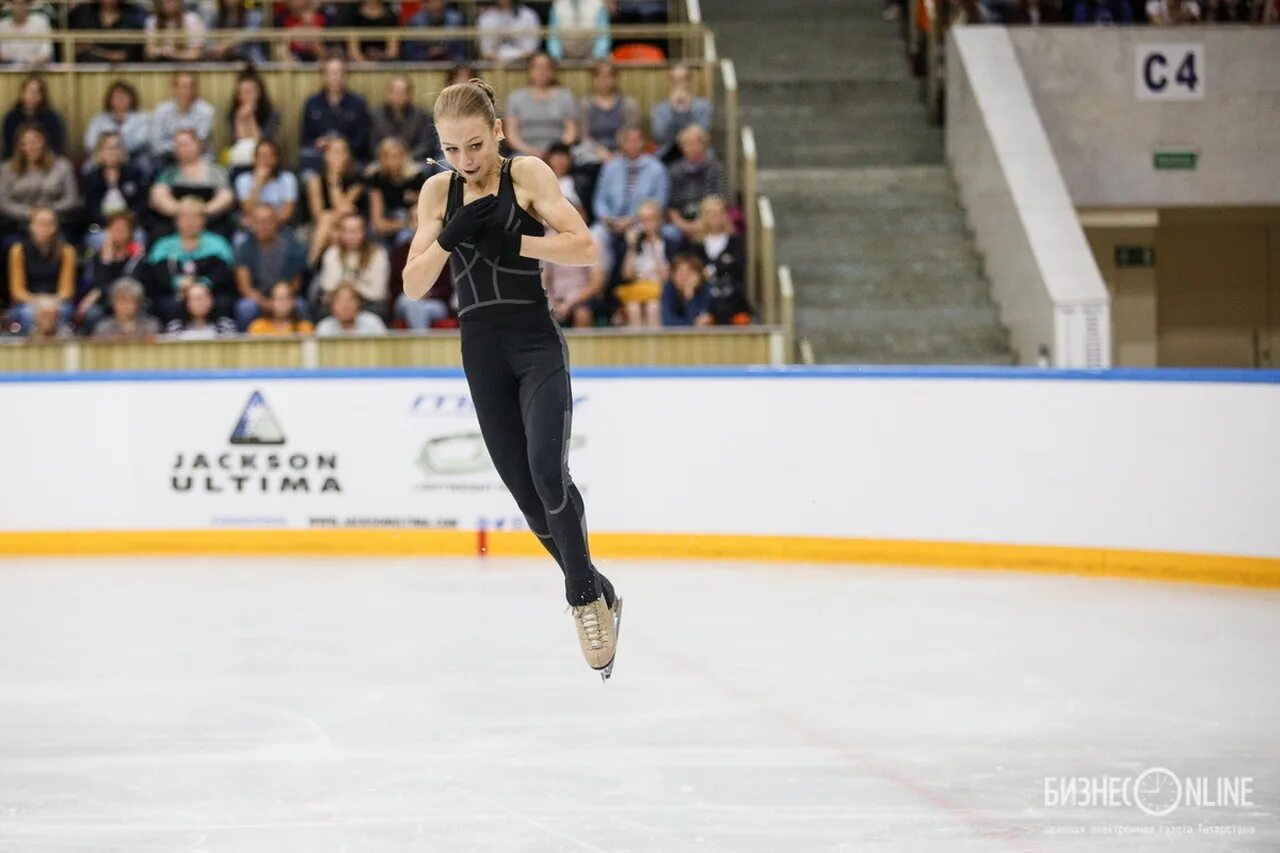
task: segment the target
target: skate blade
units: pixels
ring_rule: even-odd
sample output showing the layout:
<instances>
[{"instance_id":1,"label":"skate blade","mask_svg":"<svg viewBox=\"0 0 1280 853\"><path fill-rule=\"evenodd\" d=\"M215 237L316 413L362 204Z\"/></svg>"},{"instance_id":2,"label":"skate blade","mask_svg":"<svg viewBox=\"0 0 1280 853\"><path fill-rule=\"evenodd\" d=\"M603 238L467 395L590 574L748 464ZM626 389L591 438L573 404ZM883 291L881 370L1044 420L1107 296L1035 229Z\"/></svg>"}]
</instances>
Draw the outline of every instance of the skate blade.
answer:
<instances>
[{"instance_id":1,"label":"skate blade","mask_svg":"<svg viewBox=\"0 0 1280 853\"><path fill-rule=\"evenodd\" d=\"M617 644L620 633L620 627L622 611L622 597L616 597L614 611L615 625L615 653L612 659L604 667L599 670L602 679L602 683L606 683L611 676L617 652Z\"/></svg>"}]
</instances>

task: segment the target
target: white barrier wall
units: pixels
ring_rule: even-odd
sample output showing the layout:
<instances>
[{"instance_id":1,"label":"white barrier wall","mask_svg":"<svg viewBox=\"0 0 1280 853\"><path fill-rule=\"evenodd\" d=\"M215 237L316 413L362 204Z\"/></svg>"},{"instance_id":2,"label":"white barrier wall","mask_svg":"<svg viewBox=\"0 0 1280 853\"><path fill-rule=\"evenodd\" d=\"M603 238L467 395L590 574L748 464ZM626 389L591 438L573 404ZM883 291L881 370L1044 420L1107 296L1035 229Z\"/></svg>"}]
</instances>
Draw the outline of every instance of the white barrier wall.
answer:
<instances>
[{"instance_id":1,"label":"white barrier wall","mask_svg":"<svg viewBox=\"0 0 1280 853\"><path fill-rule=\"evenodd\" d=\"M1280 374L1248 374L1249 382L1151 381L1027 378L1035 373L914 373L805 371L609 374L584 371L577 379L572 469L585 495L594 531L839 537L1071 546L1280 557ZM0 531L207 529L211 528L369 526L512 528L523 524L486 459L463 379L450 374L348 378L260 377L197 380L0 382L0 442L6 457L0 483Z\"/></svg>"}]
</instances>

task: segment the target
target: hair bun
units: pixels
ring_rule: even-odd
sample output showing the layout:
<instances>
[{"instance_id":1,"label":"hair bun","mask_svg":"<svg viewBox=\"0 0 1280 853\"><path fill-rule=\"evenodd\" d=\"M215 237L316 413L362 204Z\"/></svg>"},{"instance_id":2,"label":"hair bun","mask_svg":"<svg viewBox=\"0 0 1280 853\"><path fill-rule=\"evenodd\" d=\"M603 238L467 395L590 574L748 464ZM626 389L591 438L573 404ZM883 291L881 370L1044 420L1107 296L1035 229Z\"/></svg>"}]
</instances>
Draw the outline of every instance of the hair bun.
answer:
<instances>
[{"instance_id":1,"label":"hair bun","mask_svg":"<svg viewBox=\"0 0 1280 853\"><path fill-rule=\"evenodd\" d=\"M482 79L477 77L468 79L468 83L481 90L493 105L496 111L497 101L496 93L492 86Z\"/></svg>"}]
</instances>

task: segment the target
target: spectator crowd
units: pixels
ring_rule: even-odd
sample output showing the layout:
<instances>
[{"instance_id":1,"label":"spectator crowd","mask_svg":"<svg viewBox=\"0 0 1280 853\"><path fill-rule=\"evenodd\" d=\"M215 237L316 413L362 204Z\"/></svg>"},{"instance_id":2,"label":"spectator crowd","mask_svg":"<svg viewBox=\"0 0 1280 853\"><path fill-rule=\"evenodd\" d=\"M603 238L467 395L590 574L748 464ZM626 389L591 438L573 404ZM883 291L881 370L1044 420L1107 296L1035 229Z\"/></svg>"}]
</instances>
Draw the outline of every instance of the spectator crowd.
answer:
<instances>
[{"instance_id":1,"label":"spectator crowd","mask_svg":"<svg viewBox=\"0 0 1280 853\"><path fill-rule=\"evenodd\" d=\"M68 125L38 71L25 78L17 101L4 116L0 176L0 334L47 341L76 335L107 339L216 338L239 335L366 334L457 325L448 267L423 300L408 300L399 281L416 225L418 192L443 159L431 116L407 75L387 74L383 102L373 106L347 85L347 55L360 62L401 56L394 42L355 42L342 51L314 42L318 88L296 116L281 116L251 61L238 75L229 103L216 106L201 98L195 41L163 32L245 24L260 11L226 0L210 9L157 0L140 55L121 56L128 46L104 41L91 61L183 61L171 78L171 97L146 112L126 77L115 80L84 130L84 160L68 159ZM598 267L543 266L550 309L565 326L686 326L752 322L743 284L746 259L722 164L710 144L711 104L695 93L689 68L671 66L669 92L643 117L635 100L621 92L607 39L550 38L529 43L509 33L542 21L527 5L504 1L480 12L480 23L501 15L508 35L480 38L479 55L488 60L525 62L528 84L508 94L503 115L508 154L542 157L558 175L564 193L583 215L602 249ZM459 9L433 0L396 7L365 0L351 7L380 26L458 26ZM596 58L589 93L580 99L557 81L557 57ZM119 29L130 12L116 0L93 2L91 24ZM616 16L617 2L551 3L552 22L591 9ZM474 76L464 53L435 41L429 59L460 60L448 82ZM298 127L297 162L287 162L277 139L284 121ZM281 10L299 18L318 13L305 0ZM228 144L214 152L211 141L219 125ZM13 4L29 22L37 7ZM288 46L302 60L307 43Z\"/></svg>"}]
</instances>

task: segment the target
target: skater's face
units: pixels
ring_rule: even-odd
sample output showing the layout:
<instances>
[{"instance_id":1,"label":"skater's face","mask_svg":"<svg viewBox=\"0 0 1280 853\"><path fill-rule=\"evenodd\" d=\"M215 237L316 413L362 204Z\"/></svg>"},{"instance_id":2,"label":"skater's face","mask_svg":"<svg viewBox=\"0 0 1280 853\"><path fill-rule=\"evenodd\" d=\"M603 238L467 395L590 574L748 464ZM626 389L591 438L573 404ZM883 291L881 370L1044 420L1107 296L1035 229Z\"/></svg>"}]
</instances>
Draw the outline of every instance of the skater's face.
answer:
<instances>
[{"instance_id":1,"label":"skater's face","mask_svg":"<svg viewBox=\"0 0 1280 853\"><path fill-rule=\"evenodd\" d=\"M470 182L482 180L497 168L499 155L499 141L501 137L501 120L496 120L491 126L484 118L477 116L443 118L437 123L442 149L449 164L463 175L464 179Z\"/></svg>"}]
</instances>

